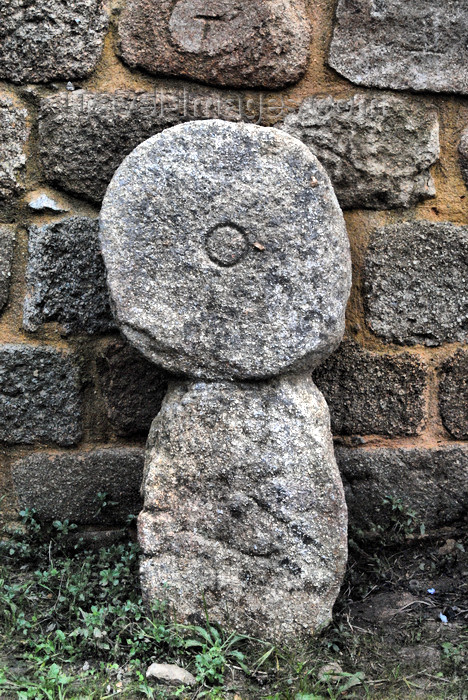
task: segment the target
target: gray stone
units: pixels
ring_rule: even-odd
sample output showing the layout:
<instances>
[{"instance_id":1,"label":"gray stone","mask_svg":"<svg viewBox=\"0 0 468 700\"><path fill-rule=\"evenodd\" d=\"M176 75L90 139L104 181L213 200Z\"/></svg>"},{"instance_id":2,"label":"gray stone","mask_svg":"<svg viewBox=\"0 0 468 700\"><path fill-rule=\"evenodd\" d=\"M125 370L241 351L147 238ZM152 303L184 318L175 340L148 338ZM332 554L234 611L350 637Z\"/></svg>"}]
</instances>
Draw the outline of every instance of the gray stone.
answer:
<instances>
[{"instance_id":1,"label":"gray stone","mask_svg":"<svg viewBox=\"0 0 468 700\"><path fill-rule=\"evenodd\" d=\"M304 100L297 111L286 116L281 127L304 142L324 165L331 179L341 205L346 208L362 208L383 209L415 206L418 201L435 195L435 187L429 169L439 158L439 130L437 113L417 100L381 95L377 97L357 95L349 99L321 98L310 97Z\"/></svg>"},{"instance_id":2,"label":"gray stone","mask_svg":"<svg viewBox=\"0 0 468 700\"><path fill-rule=\"evenodd\" d=\"M317 678L321 683L340 682L343 678L343 668L339 664L335 662L331 662L324 665L319 668L317 672Z\"/></svg>"},{"instance_id":3,"label":"gray stone","mask_svg":"<svg viewBox=\"0 0 468 700\"><path fill-rule=\"evenodd\" d=\"M123 58L130 66L143 68L154 73L189 78L221 86L277 88L298 81L305 71L309 55L310 27L304 0L176 0L160 0L156 3L151 0L128 0L119 23L120 50Z\"/></svg>"},{"instance_id":4,"label":"gray stone","mask_svg":"<svg viewBox=\"0 0 468 700\"><path fill-rule=\"evenodd\" d=\"M349 435L377 434L391 436L417 435L425 425L425 393L427 382L427 368L419 359L406 353L396 355L382 354L364 349L356 343L348 341L343 343L337 352L314 372L313 378L319 389L324 395L330 408L332 430L334 434Z\"/></svg>"},{"instance_id":5,"label":"gray stone","mask_svg":"<svg viewBox=\"0 0 468 700\"><path fill-rule=\"evenodd\" d=\"M463 131L461 137L459 147L459 160L463 178L468 188L468 128Z\"/></svg>"},{"instance_id":6,"label":"gray stone","mask_svg":"<svg viewBox=\"0 0 468 700\"><path fill-rule=\"evenodd\" d=\"M403 507L414 512L417 519L428 528L436 528L464 518L468 507L468 446L449 446L437 448L362 448L352 449L341 447L336 449L336 456L344 481L350 521L353 527L367 531L375 524L388 528L392 508L384 503L385 498L399 499Z\"/></svg>"},{"instance_id":7,"label":"gray stone","mask_svg":"<svg viewBox=\"0 0 468 700\"><path fill-rule=\"evenodd\" d=\"M92 72L101 54L108 20L103 8L103 0L75 0L71 3L65 3L61 0L37 0L33 2L22 0L2 0L2 10L0 16L0 79L10 80L17 83L35 83L83 78Z\"/></svg>"},{"instance_id":8,"label":"gray stone","mask_svg":"<svg viewBox=\"0 0 468 700\"><path fill-rule=\"evenodd\" d=\"M15 236L13 231L5 227L0 227L0 311L2 310L8 300L11 276L11 269Z\"/></svg>"},{"instance_id":9,"label":"gray stone","mask_svg":"<svg viewBox=\"0 0 468 700\"><path fill-rule=\"evenodd\" d=\"M243 633L284 642L298 634L316 631L329 622L345 568L347 523L346 504L333 452L327 405L309 377L295 376L258 383L174 383L171 387L149 434L144 480L145 506L139 518L139 538L144 554L141 570L145 600L168 599L181 621L205 621L205 602L210 621Z\"/></svg>"},{"instance_id":10,"label":"gray stone","mask_svg":"<svg viewBox=\"0 0 468 700\"><path fill-rule=\"evenodd\" d=\"M439 399L440 411L443 423L446 429L457 439L468 439L468 352L460 349L442 365L441 372L441 378L439 390Z\"/></svg>"},{"instance_id":11,"label":"gray stone","mask_svg":"<svg viewBox=\"0 0 468 700\"><path fill-rule=\"evenodd\" d=\"M146 673L146 678L153 679L172 685L180 686L181 685L192 686L197 683L196 678L190 673L184 669L174 664L164 664L152 663Z\"/></svg>"},{"instance_id":12,"label":"gray stone","mask_svg":"<svg viewBox=\"0 0 468 700\"><path fill-rule=\"evenodd\" d=\"M59 454L35 453L13 464L13 478L21 508L34 508L40 521L68 520L73 523L82 524L124 524L130 514L136 515L141 507L141 499L139 494L144 462L144 450L137 448L116 448Z\"/></svg>"},{"instance_id":13,"label":"gray stone","mask_svg":"<svg viewBox=\"0 0 468 700\"><path fill-rule=\"evenodd\" d=\"M39 145L43 174L48 182L66 191L97 203L101 201L116 169L125 157L141 142L166 128L185 121L217 117L237 121L244 115L238 97L199 88L161 90L152 93L136 93L128 91L119 91L115 93L96 93L79 90L72 93L64 93L42 100L39 115Z\"/></svg>"},{"instance_id":14,"label":"gray stone","mask_svg":"<svg viewBox=\"0 0 468 700\"><path fill-rule=\"evenodd\" d=\"M163 132L138 146L118 169L108 189L101 212L101 238L109 285L119 324L127 338L150 359L169 370L203 378L262 378L315 366L335 348L342 336L351 275L349 248L343 217L325 170L305 146L282 131L214 120L181 125Z\"/></svg>"},{"instance_id":15,"label":"gray stone","mask_svg":"<svg viewBox=\"0 0 468 700\"><path fill-rule=\"evenodd\" d=\"M18 516L17 507L17 503L12 482L9 458L6 454L6 450L0 451L0 492L1 496L0 521L0 526L5 537L6 532L4 526L16 521Z\"/></svg>"},{"instance_id":16,"label":"gray stone","mask_svg":"<svg viewBox=\"0 0 468 700\"><path fill-rule=\"evenodd\" d=\"M64 446L74 445L81 437L81 402L79 390L79 377L77 369L69 356L52 348L23 345L0 345L0 439L8 444L21 443L30 444L36 442L54 442Z\"/></svg>"},{"instance_id":17,"label":"gray stone","mask_svg":"<svg viewBox=\"0 0 468 700\"><path fill-rule=\"evenodd\" d=\"M21 107L17 107L10 98L0 94L0 203L7 201L16 196L20 195L24 190L24 173L26 160L25 147L29 132L27 124L27 111Z\"/></svg>"},{"instance_id":18,"label":"gray stone","mask_svg":"<svg viewBox=\"0 0 468 700\"><path fill-rule=\"evenodd\" d=\"M70 217L59 222L41 227L33 226L29 227L29 256L26 274L27 292L24 304L23 325L26 330L34 332L45 322L58 322L66 334L84 331L90 334L112 330L115 326L111 311L98 235L99 224L97 220L84 217Z\"/></svg>"},{"instance_id":19,"label":"gray stone","mask_svg":"<svg viewBox=\"0 0 468 700\"><path fill-rule=\"evenodd\" d=\"M368 323L372 331L388 341L409 345L420 344L435 346L448 342L468 340L468 227L454 225L450 223L434 223L426 221L414 221L381 228L375 232L368 249L364 272L364 289Z\"/></svg>"},{"instance_id":20,"label":"gray stone","mask_svg":"<svg viewBox=\"0 0 468 700\"><path fill-rule=\"evenodd\" d=\"M410 0L339 0L336 12L336 22L329 57L329 65L353 82L362 85L394 89L468 94L468 50L466 40L468 29L468 9L466 2L457 0Z\"/></svg>"},{"instance_id":21,"label":"gray stone","mask_svg":"<svg viewBox=\"0 0 468 700\"><path fill-rule=\"evenodd\" d=\"M44 193L43 193L31 199L28 203L29 208L36 212L54 212L59 213L68 212L69 208L65 208L56 201Z\"/></svg>"},{"instance_id":22,"label":"gray stone","mask_svg":"<svg viewBox=\"0 0 468 700\"><path fill-rule=\"evenodd\" d=\"M109 422L118 435L124 436L148 433L152 421L159 411L167 388L168 375L163 371L150 362L137 351L126 343L114 342L105 349L97 358L97 367L101 388L106 405Z\"/></svg>"}]
</instances>

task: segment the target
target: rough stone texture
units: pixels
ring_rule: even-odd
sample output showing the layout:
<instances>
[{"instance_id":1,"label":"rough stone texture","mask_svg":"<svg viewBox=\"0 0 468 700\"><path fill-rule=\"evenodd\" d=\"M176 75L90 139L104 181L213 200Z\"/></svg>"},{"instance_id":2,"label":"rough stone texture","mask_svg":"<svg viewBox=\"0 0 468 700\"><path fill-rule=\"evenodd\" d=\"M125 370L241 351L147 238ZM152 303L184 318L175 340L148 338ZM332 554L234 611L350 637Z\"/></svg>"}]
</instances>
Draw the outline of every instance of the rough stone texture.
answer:
<instances>
[{"instance_id":1,"label":"rough stone texture","mask_svg":"<svg viewBox=\"0 0 468 700\"><path fill-rule=\"evenodd\" d=\"M38 441L47 442L51 441L66 446L75 444L81 438L81 407L78 372L70 357L52 348L21 345L0 345L0 440L9 444L20 443L30 444Z\"/></svg>"},{"instance_id":2,"label":"rough stone texture","mask_svg":"<svg viewBox=\"0 0 468 700\"><path fill-rule=\"evenodd\" d=\"M334 33L330 49L329 65L354 83L382 88L419 90L468 94L468 50L466 40L468 29L468 8L465 1L449 0L410 0L339 0Z\"/></svg>"},{"instance_id":3,"label":"rough stone texture","mask_svg":"<svg viewBox=\"0 0 468 700\"><path fill-rule=\"evenodd\" d=\"M364 288L368 324L373 332L387 340L402 344L421 344L436 346L444 342L468 341L468 227L454 225L450 223L435 223L424 221L414 221L381 228L375 232L368 249L364 272Z\"/></svg>"},{"instance_id":4,"label":"rough stone texture","mask_svg":"<svg viewBox=\"0 0 468 700\"><path fill-rule=\"evenodd\" d=\"M98 235L99 225L98 220L82 217L70 217L59 222L41 227L33 226L29 227L29 256L26 274L27 292L24 304L23 325L29 331L36 331L43 323L54 322L61 324L65 333L71 333L84 331L90 334L112 330L115 326L111 311Z\"/></svg>"},{"instance_id":5,"label":"rough stone texture","mask_svg":"<svg viewBox=\"0 0 468 700\"><path fill-rule=\"evenodd\" d=\"M344 481L350 521L354 526L367 530L374 524L387 525L390 511L383 501L388 496L401 500L404 507L413 511L426 528L435 528L459 520L466 516L468 504L468 447L451 446L432 449L402 448L351 449L342 447L336 449L336 456Z\"/></svg>"},{"instance_id":6,"label":"rough stone texture","mask_svg":"<svg viewBox=\"0 0 468 700\"><path fill-rule=\"evenodd\" d=\"M297 140L277 130L215 120L178 125L138 146L118 169L108 189L101 212L101 240L111 294L121 328L130 341L150 359L170 370L204 378L263 378L316 365L334 349L342 336L351 275L349 248L343 217L326 173L311 152ZM216 259L212 249L214 235L220 258L234 254L234 263Z\"/></svg>"},{"instance_id":7,"label":"rough stone texture","mask_svg":"<svg viewBox=\"0 0 468 700\"><path fill-rule=\"evenodd\" d=\"M461 137L459 147L459 160L463 178L468 188L468 128L463 131Z\"/></svg>"},{"instance_id":8,"label":"rough stone texture","mask_svg":"<svg viewBox=\"0 0 468 700\"><path fill-rule=\"evenodd\" d=\"M309 55L310 28L304 0L214 0L160 0L156 3L151 0L128 0L119 25L120 46L123 59L133 67L141 67L154 73L183 77L222 86L276 88L298 81L305 71Z\"/></svg>"},{"instance_id":9,"label":"rough stone texture","mask_svg":"<svg viewBox=\"0 0 468 700\"><path fill-rule=\"evenodd\" d=\"M15 463L13 467L13 478L21 508L35 508L39 520L48 521L69 519L70 522L80 524L120 524L125 522L130 514L136 515L141 507L141 499L139 494L144 462L144 450L137 448L96 449L88 452L52 454L36 453ZM102 508L102 498L97 494L105 494L106 507Z\"/></svg>"},{"instance_id":10,"label":"rough stone texture","mask_svg":"<svg viewBox=\"0 0 468 700\"><path fill-rule=\"evenodd\" d=\"M362 348L356 343L347 341L321 366L314 373L313 378L319 389L324 395L330 408L332 430L334 434L350 435L357 434L378 434L390 436L415 435L421 432L425 422L425 408L426 368L420 360L408 354L391 355L372 352Z\"/></svg>"},{"instance_id":11,"label":"rough stone texture","mask_svg":"<svg viewBox=\"0 0 468 700\"><path fill-rule=\"evenodd\" d=\"M64 207L54 199L50 198L49 196L43 193L38 196L33 197L28 203L29 208L35 212L47 212L60 213L67 212L70 210Z\"/></svg>"},{"instance_id":12,"label":"rough stone texture","mask_svg":"<svg viewBox=\"0 0 468 700\"><path fill-rule=\"evenodd\" d=\"M2 0L2 8L0 16L0 78L19 83L28 82L37 83L60 79L68 80L86 77L94 68L101 54L107 23L107 16L103 9L103 0L74 0L70 3L59 0Z\"/></svg>"},{"instance_id":13,"label":"rough stone texture","mask_svg":"<svg viewBox=\"0 0 468 700\"><path fill-rule=\"evenodd\" d=\"M176 665L170 664L164 664L152 663L146 673L146 677L150 679L154 679L160 682L178 686L182 685L191 686L196 685L197 681L195 677L186 670Z\"/></svg>"},{"instance_id":14,"label":"rough stone texture","mask_svg":"<svg viewBox=\"0 0 468 700\"><path fill-rule=\"evenodd\" d=\"M457 439L468 439L468 352L460 349L454 356L450 358L443 364L442 368L439 392L439 401L442 420L446 429Z\"/></svg>"},{"instance_id":15,"label":"rough stone texture","mask_svg":"<svg viewBox=\"0 0 468 700\"><path fill-rule=\"evenodd\" d=\"M0 311L2 310L8 300L10 284L12 259L15 236L13 231L5 227L0 227Z\"/></svg>"},{"instance_id":16,"label":"rough stone texture","mask_svg":"<svg viewBox=\"0 0 468 700\"><path fill-rule=\"evenodd\" d=\"M118 435L126 436L136 434L147 433L153 420L159 411L167 388L167 374L150 362L137 351L126 343L116 342L108 346L104 352L97 358L97 365L99 377L110 423Z\"/></svg>"},{"instance_id":17,"label":"rough stone texture","mask_svg":"<svg viewBox=\"0 0 468 700\"><path fill-rule=\"evenodd\" d=\"M211 622L264 638L284 640L304 632L318 630L331 619L331 609L343 578L346 556L347 517L342 484L334 457L326 402L309 377L296 376L259 383L174 383L170 388L158 417L154 420L148 441L144 483L145 507L139 519L139 540L145 554L141 568L143 590L146 600L166 598L175 606L179 620L204 619L204 601Z\"/></svg>"},{"instance_id":18,"label":"rough stone texture","mask_svg":"<svg viewBox=\"0 0 468 700\"><path fill-rule=\"evenodd\" d=\"M297 111L286 116L281 127L304 142L318 158L329 174L341 205L346 208L363 208L384 209L414 206L418 201L435 195L435 185L428 169L439 159L439 130L437 113L418 101L389 96L374 97L358 95L350 99L318 98L306 98Z\"/></svg>"},{"instance_id":19,"label":"rough stone texture","mask_svg":"<svg viewBox=\"0 0 468 700\"><path fill-rule=\"evenodd\" d=\"M114 93L94 93L79 90L71 93L64 93L42 100L39 115L39 140L42 171L47 181L64 190L97 203L101 201L115 171L125 157L141 142L166 128L185 121L218 117L234 121L242 119L243 113L238 96L199 89L161 90L153 93L135 93L127 90Z\"/></svg>"},{"instance_id":20,"label":"rough stone texture","mask_svg":"<svg viewBox=\"0 0 468 700\"><path fill-rule=\"evenodd\" d=\"M0 453L0 491L1 497L0 520L0 526L4 533L3 526L14 518L15 518L17 511L17 505L9 466L9 462L3 450Z\"/></svg>"},{"instance_id":21,"label":"rough stone texture","mask_svg":"<svg viewBox=\"0 0 468 700\"><path fill-rule=\"evenodd\" d=\"M25 145L29 132L27 125L27 111L20 107L15 106L11 99L0 94L0 204L22 193L24 189L23 177L26 160Z\"/></svg>"}]
</instances>

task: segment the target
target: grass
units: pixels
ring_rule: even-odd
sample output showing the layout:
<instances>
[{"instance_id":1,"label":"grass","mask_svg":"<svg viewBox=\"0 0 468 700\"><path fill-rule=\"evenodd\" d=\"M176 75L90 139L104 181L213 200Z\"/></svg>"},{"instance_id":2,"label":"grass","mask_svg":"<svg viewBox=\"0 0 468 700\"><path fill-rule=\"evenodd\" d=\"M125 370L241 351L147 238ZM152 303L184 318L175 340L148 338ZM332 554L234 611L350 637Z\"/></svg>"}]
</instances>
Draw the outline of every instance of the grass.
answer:
<instances>
[{"instance_id":1,"label":"grass","mask_svg":"<svg viewBox=\"0 0 468 700\"><path fill-rule=\"evenodd\" d=\"M458 700L468 698L466 651L468 643L468 633L456 639L429 638L421 612L410 610L403 626L399 620L395 630L359 628L349 617L351 596L365 599L395 568L395 561L364 554L366 576L353 562L339 602L334 624L317 639L298 641L296 646L286 649L240 635L224 632L206 621L205 627L177 625L161 601L148 610L141 603L138 579L138 548L129 535L126 541L98 549L91 549L68 522L56 522L49 526L39 525L32 510L21 512L21 526L9 530L0 543L0 695L1 699L36 700L131 698L231 698L277 700L331 700L341 698L414 698ZM169 688L146 682L145 671L153 661L178 664L191 672L198 682L193 688ZM434 645L440 654L440 667L409 669L399 662L397 644L414 647L423 643Z\"/></svg>"}]
</instances>

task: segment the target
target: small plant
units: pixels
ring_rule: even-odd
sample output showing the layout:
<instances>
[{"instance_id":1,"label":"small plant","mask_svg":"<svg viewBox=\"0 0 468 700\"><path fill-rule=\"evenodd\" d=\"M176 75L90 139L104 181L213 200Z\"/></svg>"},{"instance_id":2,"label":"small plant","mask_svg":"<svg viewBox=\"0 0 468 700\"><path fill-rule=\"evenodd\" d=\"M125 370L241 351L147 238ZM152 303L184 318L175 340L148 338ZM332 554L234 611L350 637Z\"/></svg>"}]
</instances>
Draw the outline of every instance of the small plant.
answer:
<instances>
[{"instance_id":1,"label":"small plant","mask_svg":"<svg viewBox=\"0 0 468 700\"><path fill-rule=\"evenodd\" d=\"M419 535L423 536L426 530L425 526L418 516L416 511L406 505L402 499L389 495L385 495L382 500L381 513L382 515L380 523L369 522L367 530L365 532L358 528L354 529L352 535L356 540L356 542L352 541L353 546L360 542L366 542L369 538L375 541L380 552L382 547L392 547L402 543Z\"/></svg>"},{"instance_id":2,"label":"small plant","mask_svg":"<svg viewBox=\"0 0 468 700\"><path fill-rule=\"evenodd\" d=\"M226 636L207 621L206 628L198 626L180 626L179 629L184 633L195 635L185 641L185 649L200 649L195 657L195 664L197 672L197 680L203 683L218 684L223 682L226 669L232 661L236 664L245 672L249 673L244 654L237 647L246 642L249 638L243 635L230 634Z\"/></svg>"},{"instance_id":3,"label":"small plant","mask_svg":"<svg viewBox=\"0 0 468 700\"><path fill-rule=\"evenodd\" d=\"M110 500L108 494L104 492L98 492L96 497L98 501L98 507L94 517L96 517L101 514L105 510L114 506L118 505L116 501Z\"/></svg>"},{"instance_id":4,"label":"small plant","mask_svg":"<svg viewBox=\"0 0 468 700\"><path fill-rule=\"evenodd\" d=\"M392 518L391 516L390 529L397 535L412 535L418 531L424 534L425 529L424 524L420 522L416 512L412 509L406 506L401 498L397 498L391 495L386 495L383 500L383 504L390 507Z\"/></svg>"}]
</instances>

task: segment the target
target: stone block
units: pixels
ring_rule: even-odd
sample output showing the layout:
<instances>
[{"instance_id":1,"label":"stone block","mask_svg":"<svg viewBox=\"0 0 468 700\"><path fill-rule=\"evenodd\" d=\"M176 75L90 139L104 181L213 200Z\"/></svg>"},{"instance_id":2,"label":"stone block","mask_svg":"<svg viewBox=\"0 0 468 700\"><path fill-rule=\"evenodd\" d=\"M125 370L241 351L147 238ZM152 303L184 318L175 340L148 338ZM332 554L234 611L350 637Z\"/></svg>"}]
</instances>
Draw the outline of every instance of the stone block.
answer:
<instances>
[{"instance_id":1,"label":"stone block","mask_svg":"<svg viewBox=\"0 0 468 700\"><path fill-rule=\"evenodd\" d=\"M24 192L24 174L26 159L25 146L29 133L29 129L27 125L27 111L23 108L16 106L10 98L4 95L0 95L0 203L8 201Z\"/></svg>"},{"instance_id":2,"label":"stone block","mask_svg":"<svg viewBox=\"0 0 468 700\"><path fill-rule=\"evenodd\" d=\"M156 3L151 0L128 0L119 23L120 50L123 58L130 66L143 68L153 73L187 78L220 86L277 88L298 81L305 71L309 54L310 28L304 0L211 0L160 0Z\"/></svg>"},{"instance_id":3,"label":"stone block","mask_svg":"<svg viewBox=\"0 0 468 700\"><path fill-rule=\"evenodd\" d=\"M33 226L29 227L28 261L26 274L27 290L24 306L23 323L25 329L34 333L43 323L54 322L60 324L65 334L83 332L90 334L109 331L116 328L111 311L104 266L101 253L98 234L99 221L85 217L72 217L41 227Z\"/></svg>"},{"instance_id":4,"label":"stone block","mask_svg":"<svg viewBox=\"0 0 468 700\"><path fill-rule=\"evenodd\" d=\"M429 529L434 529L465 518L468 506L468 446L446 446L437 448L336 448L336 457L344 482L351 526L367 531L375 524L387 527L391 524L391 508L383 503L388 498L399 501L404 509L414 511L416 518Z\"/></svg>"},{"instance_id":5,"label":"stone block","mask_svg":"<svg viewBox=\"0 0 468 700\"><path fill-rule=\"evenodd\" d=\"M437 112L416 100L384 95L375 96L357 95L351 99L319 98L311 97L304 100L298 110L287 115L283 124L278 126L304 142L324 165L331 179L341 206L347 208L387 209L413 206L419 201L435 195L435 187L429 169L439 158L439 132Z\"/></svg>"},{"instance_id":6,"label":"stone block","mask_svg":"<svg viewBox=\"0 0 468 700\"><path fill-rule=\"evenodd\" d=\"M361 347L356 343L347 341L322 365L313 373L313 378L318 387L323 393L330 409L332 432L339 435L365 435L378 434L392 437L419 434L425 423L425 405L426 367L420 360L408 354L389 355L370 351Z\"/></svg>"},{"instance_id":7,"label":"stone block","mask_svg":"<svg viewBox=\"0 0 468 700\"><path fill-rule=\"evenodd\" d=\"M6 454L6 450L0 450L0 497L1 501L0 514L0 526L3 536L4 531L3 526L15 520L17 516L17 505L12 480L9 460Z\"/></svg>"},{"instance_id":8,"label":"stone block","mask_svg":"<svg viewBox=\"0 0 468 700\"><path fill-rule=\"evenodd\" d=\"M50 197L44 192L39 194L35 193L30 193L28 196L28 207L35 213L66 213L71 210L68 208L59 201Z\"/></svg>"},{"instance_id":9,"label":"stone block","mask_svg":"<svg viewBox=\"0 0 468 700\"><path fill-rule=\"evenodd\" d=\"M347 516L342 484L334 456L327 405L309 377L298 376L257 383L214 382L172 383L160 412L153 423L148 440L144 483L145 505L139 520L139 539L145 556L142 563L142 588L147 600L167 599L174 605L179 621L205 620L205 606L211 622L259 637L284 641L319 629L331 619L331 610L341 583L346 561Z\"/></svg>"},{"instance_id":10,"label":"stone block","mask_svg":"<svg viewBox=\"0 0 468 700\"><path fill-rule=\"evenodd\" d=\"M0 227L0 311L2 310L8 300L11 276L11 269L15 236L11 229L4 227Z\"/></svg>"},{"instance_id":11,"label":"stone block","mask_svg":"<svg viewBox=\"0 0 468 700\"><path fill-rule=\"evenodd\" d=\"M77 443L81 436L81 403L78 371L70 356L51 348L25 345L0 345L0 440L10 444L20 443L29 444L37 442L54 442L64 447Z\"/></svg>"},{"instance_id":12,"label":"stone block","mask_svg":"<svg viewBox=\"0 0 468 700\"><path fill-rule=\"evenodd\" d=\"M70 80L84 78L92 72L101 54L108 18L103 8L104 4L102 0L74 0L65 4L62 0L35 0L29 3L22 0L2 0L2 9L0 15L0 79L8 80L18 83L41 83L53 80Z\"/></svg>"},{"instance_id":13,"label":"stone block","mask_svg":"<svg viewBox=\"0 0 468 700\"><path fill-rule=\"evenodd\" d=\"M459 145L459 158L460 166L463 178L468 188L468 127L462 133Z\"/></svg>"},{"instance_id":14,"label":"stone block","mask_svg":"<svg viewBox=\"0 0 468 700\"><path fill-rule=\"evenodd\" d=\"M454 226L450 223L434 223L426 221L412 221L382 228L375 231L367 252L364 274L364 289L367 321L371 330L388 341L400 344L436 346L446 342L468 342L468 226Z\"/></svg>"},{"instance_id":15,"label":"stone block","mask_svg":"<svg viewBox=\"0 0 468 700\"><path fill-rule=\"evenodd\" d=\"M312 153L299 141L280 130L217 120L193 122L173 127L139 145L116 171L101 208L101 241L111 295L120 327L127 338L151 360L171 371L199 378L259 379L316 366L338 345L344 330L344 317L351 279L349 244L343 217L327 174Z\"/></svg>"},{"instance_id":16,"label":"stone block","mask_svg":"<svg viewBox=\"0 0 468 700\"><path fill-rule=\"evenodd\" d=\"M111 449L97 449L87 452L50 454L44 453L35 453L13 464L13 478L21 508L34 508L40 521L68 520L72 523L87 525L92 524L108 525L125 523L129 515L137 515L141 507L141 500L139 492L143 469L144 457L144 450L139 448L115 448ZM104 499L107 505L103 507Z\"/></svg>"},{"instance_id":17,"label":"stone block","mask_svg":"<svg viewBox=\"0 0 468 700\"><path fill-rule=\"evenodd\" d=\"M439 392L439 401L441 417L445 428L457 439L468 439L468 351L460 349L442 365Z\"/></svg>"},{"instance_id":18,"label":"stone block","mask_svg":"<svg viewBox=\"0 0 468 700\"><path fill-rule=\"evenodd\" d=\"M162 370L149 361L130 345L120 342L110 344L97 358L97 365L100 382L110 424L118 435L124 436L138 434L147 434L153 420L159 411L167 388L168 375Z\"/></svg>"},{"instance_id":19,"label":"stone block","mask_svg":"<svg viewBox=\"0 0 468 700\"><path fill-rule=\"evenodd\" d=\"M47 98L41 101L39 116L39 144L42 169L46 181L61 189L96 203L100 202L115 171L122 161L136 146L149 137L173 125L190 120L217 117L235 121L241 119L242 111L238 99L225 93L217 93L199 88L166 90L162 89L153 93L137 93L129 91L119 91L115 93L95 93L80 90Z\"/></svg>"},{"instance_id":20,"label":"stone block","mask_svg":"<svg viewBox=\"0 0 468 700\"><path fill-rule=\"evenodd\" d=\"M441 92L468 94L468 50L466 39L468 28L468 7L465 2L429 0L339 0L336 12L336 21L329 56L329 65L355 84L402 90Z\"/></svg>"}]
</instances>

